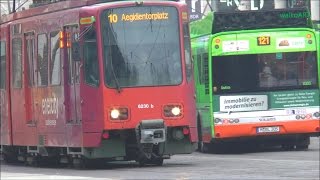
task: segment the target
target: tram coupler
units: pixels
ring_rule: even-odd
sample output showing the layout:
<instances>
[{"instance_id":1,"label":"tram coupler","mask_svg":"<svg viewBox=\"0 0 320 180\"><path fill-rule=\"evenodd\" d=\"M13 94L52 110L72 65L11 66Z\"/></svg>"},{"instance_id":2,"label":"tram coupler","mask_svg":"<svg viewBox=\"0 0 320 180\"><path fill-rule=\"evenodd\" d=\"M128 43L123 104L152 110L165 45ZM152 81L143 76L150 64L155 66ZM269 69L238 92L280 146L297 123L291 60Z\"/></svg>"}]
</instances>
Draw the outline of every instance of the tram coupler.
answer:
<instances>
[{"instance_id":1,"label":"tram coupler","mask_svg":"<svg viewBox=\"0 0 320 180\"><path fill-rule=\"evenodd\" d=\"M142 120L136 129L136 135L139 152L137 160L140 164L141 165L148 163L157 164L162 163L163 161L162 155L160 155L159 150L159 143L162 143L166 141L166 128L163 120L161 119L157 119L155 120Z\"/></svg>"},{"instance_id":2,"label":"tram coupler","mask_svg":"<svg viewBox=\"0 0 320 180\"><path fill-rule=\"evenodd\" d=\"M166 129L164 123L165 122L161 119L156 119L158 120L142 120L139 125L138 128L139 130L137 134L138 138L137 136L138 141L142 144L147 143L156 144L167 141L166 140Z\"/></svg>"}]
</instances>

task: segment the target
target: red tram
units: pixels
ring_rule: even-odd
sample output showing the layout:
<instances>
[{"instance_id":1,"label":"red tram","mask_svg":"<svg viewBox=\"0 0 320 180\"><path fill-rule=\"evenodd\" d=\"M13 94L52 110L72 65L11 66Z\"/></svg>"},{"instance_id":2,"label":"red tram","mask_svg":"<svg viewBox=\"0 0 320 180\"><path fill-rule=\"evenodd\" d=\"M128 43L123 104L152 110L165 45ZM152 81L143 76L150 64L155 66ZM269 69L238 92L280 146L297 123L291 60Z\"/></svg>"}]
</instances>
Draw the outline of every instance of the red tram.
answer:
<instances>
[{"instance_id":1,"label":"red tram","mask_svg":"<svg viewBox=\"0 0 320 180\"><path fill-rule=\"evenodd\" d=\"M190 52L189 28L187 7L184 3L173 1L108 1L86 0L80 1L68 0L33 8L1 17L0 27L1 57L0 62L1 154L7 160L15 159L29 163L37 162L38 158L51 157L65 163L82 164L88 160L135 160L141 164L153 164L162 165L163 160L174 154L190 153L194 151L197 140L193 74Z\"/></svg>"}]
</instances>

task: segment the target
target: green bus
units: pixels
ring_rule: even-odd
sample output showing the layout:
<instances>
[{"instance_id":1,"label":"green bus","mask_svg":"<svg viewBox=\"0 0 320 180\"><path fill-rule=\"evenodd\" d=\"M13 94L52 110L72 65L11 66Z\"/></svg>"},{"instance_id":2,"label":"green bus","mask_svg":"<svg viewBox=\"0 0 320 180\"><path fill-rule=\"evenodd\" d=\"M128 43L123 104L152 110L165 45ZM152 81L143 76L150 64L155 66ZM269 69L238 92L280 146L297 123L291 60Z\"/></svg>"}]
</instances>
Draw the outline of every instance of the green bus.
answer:
<instances>
[{"instance_id":1,"label":"green bus","mask_svg":"<svg viewBox=\"0 0 320 180\"><path fill-rule=\"evenodd\" d=\"M308 10L303 8L287 9L262 11L241 11L229 13L217 12L209 14L201 20L191 23L191 39L195 73L196 93L199 140L199 150L203 152L218 150L226 144L232 143L256 142L260 144L276 143L286 149L308 149L310 141L310 136L319 136L320 129L319 94L320 75L319 48L319 32L314 31Z\"/></svg>"}]
</instances>

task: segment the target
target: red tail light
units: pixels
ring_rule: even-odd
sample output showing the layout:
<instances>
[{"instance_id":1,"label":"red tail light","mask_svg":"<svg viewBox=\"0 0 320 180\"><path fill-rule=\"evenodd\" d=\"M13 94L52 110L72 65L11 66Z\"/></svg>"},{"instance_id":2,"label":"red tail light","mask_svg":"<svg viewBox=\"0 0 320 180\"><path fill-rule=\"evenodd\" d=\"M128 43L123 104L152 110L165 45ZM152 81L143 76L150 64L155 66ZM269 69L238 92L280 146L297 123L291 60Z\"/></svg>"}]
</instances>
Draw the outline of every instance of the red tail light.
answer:
<instances>
[{"instance_id":1,"label":"red tail light","mask_svg":"<svg viewBox=\"0 0 320 180\"><path fill-rule=\"evenodd\" d=\"M102 138L104 139L108 139L110 136L108 131L104 131L102 134Z\"/></svg>"},{"instance_id":2,"label":"red tail light","mask_svg":"<svg viewBox=\"0 0 320 180\"><path fill-rule=\"evenodd\" d=\"M183 129L183 133L184 135L188 135L190 132L190 131L188 127L184 127Z\"/></svg>"}]
</instances>

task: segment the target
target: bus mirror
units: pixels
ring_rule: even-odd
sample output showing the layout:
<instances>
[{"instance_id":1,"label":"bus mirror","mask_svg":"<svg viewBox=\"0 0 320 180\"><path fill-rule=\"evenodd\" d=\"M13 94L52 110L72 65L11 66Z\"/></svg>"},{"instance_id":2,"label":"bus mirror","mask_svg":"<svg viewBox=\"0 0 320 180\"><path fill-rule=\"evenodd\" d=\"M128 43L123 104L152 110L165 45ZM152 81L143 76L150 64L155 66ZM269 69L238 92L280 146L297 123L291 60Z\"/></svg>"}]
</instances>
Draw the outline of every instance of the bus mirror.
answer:
<instances>
[{"instance_id":1,"label":"bus mirror","mask_svg":"<svg viewBox=\"0 0 320 180\"><path fill-rule=\"evenodd\" d=\"M73 61L81 61L81 53L80 46L79 42L72 42L72 47L71 45L72 51L72 57Z\"/></svg>"}]
</instances>

